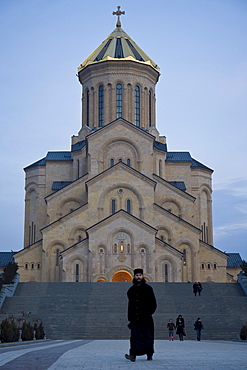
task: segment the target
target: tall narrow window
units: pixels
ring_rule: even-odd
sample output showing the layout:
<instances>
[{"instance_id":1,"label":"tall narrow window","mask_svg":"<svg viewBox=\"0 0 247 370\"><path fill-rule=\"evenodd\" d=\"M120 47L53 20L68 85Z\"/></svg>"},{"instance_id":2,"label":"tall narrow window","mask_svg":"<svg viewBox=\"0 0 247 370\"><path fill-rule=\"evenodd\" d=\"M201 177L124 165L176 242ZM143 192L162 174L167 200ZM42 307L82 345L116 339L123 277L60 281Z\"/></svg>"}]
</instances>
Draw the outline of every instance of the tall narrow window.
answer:
<instances>
[{"instance_id":1,"label":"tall narrow window","mask_svg":"<svg viewBox=\"0 0 247 370\"><path fill-rule=\"evenodd\" d=\"M186 253L186 249L183 249L183 265L186 265L187 256Z\"/></svg>"},{"instance_id":2,"label":"tall narrow window","mask_svg":"<svg viewBox=\"0 0 247 370\"><path fill-rule=\"evenodd\" d=\"M110 167L114 166L114 159L112 157L110 160Z\"/></svg>"},{"instance_id":3,"label":"tall narrow window","mask_svg":"<svg viewBox=\"0 0 247 370\"><path fill-rule=\"evenodd\" d=\"M129 213L131 213L131 200L129 199L127 199L126 206L128 214Z\"/></svg>"},{"instance_id":4,"label":"tall narrow window","mask_svg":"<svg viewBox=\"0 0 247 370\"><path fill-rule=\"evenodd\" d=\"M76 264L76 282L79 282L79 264Z\"/></svg>"},{"instance_id":5,"label":"tall narrow window","mask_svg":"<svg viewBox=\"0 0 247 370\"><path fill-rule=\"evenodd\" d=\"M151 127L152 123L152 94L150 90L149 92L149 127Z\"/></svg>"},{"instance_id":6,"label":"tall narrow window","mask_svg":"<svg viewBox=\"0 0 247 370\"><path fill-rule=\"evenodd\" d=\"M116 203L115 199L112 199L111 203L112 213L115 213L116 211Z\"/></svg>"},{"instance_id":7,"label":"tall narrow window","mask_svg":"<svg viewBox=\"0 0 247 370\"><path fill-rule=\"evenodd\" d=\"M116 118L122 117L122 84L117 84L116 87Z\"/></svg>"},{"instance_id":8,"label":"tall narrow window","mask_svg":"<svg viewBox=\"0 0 247 370\"><path fill-rule=\"evenodd\" d=\"M98 109L99 119L99 125L100 127L103 126L104 122L104 89L103 85L100 85L99 88L99 105Z\"/></svg>"},{"instance_id":9,"label":"tall narrow window","mask_svg":"<svg viewBox=\"0 0 247 370\"><path fill-rule=\"evenodd\" d=\"M130 166L131 162L130 159L127 159L127 166Z\"/></svg>"},{"instance_id":10,"label":"tall narrow window","mask_svg":"<svg viewBox=\"0 0 247 370\"><path fill-rule=\"evenodd\" d=\"M77 163L77 178L81 177L80 176L80 163L78 158Z\"/></svg>"},{"instance_id":11,"label":"tall narrow window","mask_svg":"<svg viewBox=\"0 0 247 370\"><path fill-rule=\"evenodd\" d=\"M140 88L141 87L137 86L135 88L135 122L136 126L140 127Z\"/></svg>"},{"instance_id":12,"label":"tall narrow window","mask_svg":"<svg viewBox=\"0 0 247 370\"><path fill-rule=\"evenodd\" d=\"M56 249L56 266L59 266L59 253L60 255L59 249Z\"/></svg>"},{"instance_id":13,"label":"tall narrow window","mask_svg":"<svg viewBox=\"0 0 247 370\"><path fill-rule=\"evenodd\" d=\"M89 90L87 90L86 97L86 123L88 127L89 125Z\"/></svg>"},{"instance_id":14,"label":"tall narrow window","mask_svg":"<svg viewBox=\"0 0 247 370\"><path fill-rule=\"evenodd\" d=\"M168 266L166 263L164 266L165 272L164 270L165 274L165 282L168 282Z\"/></svg>"}]
</instances>

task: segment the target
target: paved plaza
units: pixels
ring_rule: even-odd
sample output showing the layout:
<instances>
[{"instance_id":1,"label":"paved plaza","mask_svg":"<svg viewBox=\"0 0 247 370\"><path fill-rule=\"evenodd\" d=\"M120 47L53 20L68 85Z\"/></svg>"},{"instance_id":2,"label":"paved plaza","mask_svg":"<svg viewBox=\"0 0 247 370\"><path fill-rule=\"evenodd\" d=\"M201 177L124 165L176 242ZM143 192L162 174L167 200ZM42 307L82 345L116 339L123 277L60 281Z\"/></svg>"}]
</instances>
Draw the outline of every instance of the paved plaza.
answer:
<instances>
[{"instance_id":1,"label":"paved plaza","mask_svg":"<svg viewBox=\"0 0 247 370\"><path fill-rule=\"evenodd\" d=\"M131 362L125 359L124 354L128 352L129 344L129 340L94 340L90 341L86 340L52 340L50 341L24 342L12 345L0 344L0 365L1 369L23 369L27 370L44 369L56 370L65 369L107 370L130 369L140 370L151 369L164 369L189 370L197 369L218 370L225 369L230 370L247 369L247 342L235 341L202 341L200 342L188 340L181 342L177 340L172 342L165 340L155 340L155 352L153 361L146 361L146 356L137 357L136 362Z\"/></svg>"}]
</instances>

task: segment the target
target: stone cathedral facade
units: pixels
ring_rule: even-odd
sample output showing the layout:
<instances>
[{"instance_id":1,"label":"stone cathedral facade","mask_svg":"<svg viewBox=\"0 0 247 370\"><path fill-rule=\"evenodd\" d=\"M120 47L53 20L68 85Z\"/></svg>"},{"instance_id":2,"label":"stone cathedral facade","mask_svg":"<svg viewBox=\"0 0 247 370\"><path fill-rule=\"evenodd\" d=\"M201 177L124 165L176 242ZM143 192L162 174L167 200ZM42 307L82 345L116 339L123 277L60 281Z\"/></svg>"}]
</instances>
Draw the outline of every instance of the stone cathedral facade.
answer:
<instances>
[{"instance_id":1,"label":"stone cathedral facade","mask_svg":"<svg viewBox=\"0 0 247 370\"><path fill-rule=\"evenodd\" d=\"M173 282L202 281L227 282L227 255L213 246L212 209L212 170L192 157L189 152L178 151L172 152L167 149L166 137L161 135L156 126L156 99L155 90L160 74L158 65L121 29L120 16L122 12L118 7L116 28L78 68L78 79L82 86L82 125L77 135L72 136L71 150L60 152L49 151L45 157L25 168L26 179L24 248L14 256L19 265L21 281L58 282L132 281L133 268L140 267L144 269L147 280L153 282Z\"/></svg>"}]
</instances>

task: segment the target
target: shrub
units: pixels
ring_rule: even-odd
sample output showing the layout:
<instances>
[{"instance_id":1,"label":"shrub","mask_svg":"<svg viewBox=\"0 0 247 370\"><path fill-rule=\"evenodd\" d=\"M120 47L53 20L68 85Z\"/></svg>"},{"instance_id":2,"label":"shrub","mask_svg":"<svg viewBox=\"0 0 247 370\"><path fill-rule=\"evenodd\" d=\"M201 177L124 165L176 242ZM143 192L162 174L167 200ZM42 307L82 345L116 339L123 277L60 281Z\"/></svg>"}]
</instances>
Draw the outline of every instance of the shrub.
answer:
<instances>
[{"instance_id":1,"label":"shrub","mask_svg":"<svg viewBox=\"0 0 247 370\"><path fill-rule=\"evenodd\" d=\"M3 274L3 280L4 284L12 284L18 269L19 269L18 264L14 262L15 263L9 262L5 268L4 267Z\"/></svg>"},{"instance_id":2,"label":"shrub","mask_svg":"<svg viewBox=\"0 0 247 370\"><path fill-rule=\"evenodd\" d=\"M247 323L243 325L240 331L240 338L243 340L247 340Z\"/></svg>"},{"instance_id":3,"label":"shrub","mask_svg":"<svg viewBox=\"0 0 247 370\"><path fill-rule=\"evenodd\" d=\"M24 311L22 311L20 316L16 317L10 316L2 321L0 325L0 338L1 342L14 342L19 340L19 330L22 330L22 334L21 337L23 341L33 340L34 334L34 329L36 332L36 339L44 339L44 328L41 320L36 318L31 320L30 316L31 312L27 313Z\"/></svg>"}]
</instances>

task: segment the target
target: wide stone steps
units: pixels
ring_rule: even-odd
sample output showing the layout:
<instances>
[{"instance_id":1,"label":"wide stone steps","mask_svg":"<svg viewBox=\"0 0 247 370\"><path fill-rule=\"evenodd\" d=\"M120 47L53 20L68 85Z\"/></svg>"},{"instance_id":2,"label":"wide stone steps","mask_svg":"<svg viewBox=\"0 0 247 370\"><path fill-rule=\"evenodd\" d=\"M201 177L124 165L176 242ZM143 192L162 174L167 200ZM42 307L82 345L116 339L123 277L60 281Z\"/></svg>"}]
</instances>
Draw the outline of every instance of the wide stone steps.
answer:
<instances>
[{"instance_id":1,"label":"wide stone steps","mask_svg":"<svg viewBox=\"0 0 247 370\"><path fill-rule=\"evenodd\" d=\"M30 312L32 318L40 318L45 326L48 338L55 339L128 339L130 333L127 327L127 298L126 293L131 284L125 283L31 283L19 283L13 298L7 298L0 313L0 320L11 314L18 315L21 311ZM238 339L241 326L247 321L247 298L239 284L204 283L201 297L192 294L192 283L151 283L157 299L158 307L154 316L155 326L155 339L163 339L168 336L166 325L170 317L175 321L178 314L182 314L185 320L187 339L195 339L195 332L193 328L193 324L197 317L201 317L205 328L203 334L203 339Z\"/></svg>"}]
</instances>

